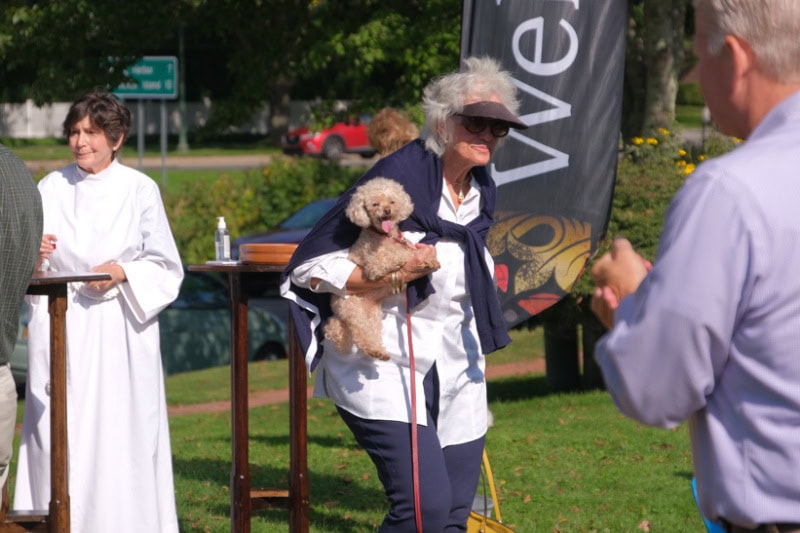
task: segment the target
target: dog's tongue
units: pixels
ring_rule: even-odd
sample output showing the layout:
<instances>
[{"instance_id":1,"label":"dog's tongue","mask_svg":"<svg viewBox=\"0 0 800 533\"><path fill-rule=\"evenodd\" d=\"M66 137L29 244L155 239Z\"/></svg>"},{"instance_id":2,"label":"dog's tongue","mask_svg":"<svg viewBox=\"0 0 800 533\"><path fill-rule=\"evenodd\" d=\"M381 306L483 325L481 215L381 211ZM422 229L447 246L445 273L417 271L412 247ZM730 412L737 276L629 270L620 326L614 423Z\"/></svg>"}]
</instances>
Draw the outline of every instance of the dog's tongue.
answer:
<instances>
[{"instance_id":1,"label":"dog's tongue","mask_svg":"<svg viewBox=\"0 0 800 533\"><path fill-rule=\"evenodd\" d=\"M393 228L393 222L390 220L385 220L381 222L381 227L383 231L387 234L390 234Z\"/></svg>"}]
</instances>

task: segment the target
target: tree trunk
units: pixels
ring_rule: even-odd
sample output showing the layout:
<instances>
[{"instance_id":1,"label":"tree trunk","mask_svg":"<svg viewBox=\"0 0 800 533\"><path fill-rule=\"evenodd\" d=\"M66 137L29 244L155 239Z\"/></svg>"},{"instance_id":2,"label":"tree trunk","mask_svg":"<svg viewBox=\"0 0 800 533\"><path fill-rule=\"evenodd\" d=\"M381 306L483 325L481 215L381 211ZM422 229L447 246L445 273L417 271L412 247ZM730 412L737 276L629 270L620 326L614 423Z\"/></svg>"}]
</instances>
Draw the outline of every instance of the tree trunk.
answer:
<instances>
[{"instance_id":1,"label":"tree trunk","mask_svg":"<svg viewBox=\"0 0 800 533\"><path fill-rule=\"evenodd\" d=\"M594 357L594 345L607 330L604 327L586 305L582 307L581 323L582 339L583 361L583 370L581 382L583 390L604 389L605 386L601 371Z\"/></svg>"},{"instance_id":2,"label":"tree trunk","mask_svg":"<svg viewBox=\"0 0 800 533\"><path fill-rule=\"evenodd\" d=\"M289 123L291 98L290 93L293 81L284 76L280 76L273 84L270 95L269 106L270 113L269 126L269 137L270 141L277 145L280 141L280 137L287 131Z\"/></svg>"},{"instance_id":3,"label":"tree trunk","mask_svg":"<svg viewBox=\"0 0 800 533\"><path fill-rule=\"evenodd\" d=\"M544 337L546 372L546 379L549 389L554 392L573 392L581 389L577 330L574 324L559 323L554 321L544 322Z\"/></svg>"},{"instance_id":4,"label":"tree trunk","mask_svg":"<svg viewBox=\"0 0 800 533\"><path fill-rule=\"evenodd\" d=\"M644 40L645 62L647 71L646 82L646 96L644 114L644 133L660 127L671 129L675 115L675 102L677 93L679 72L684 59L683 44L687 4L685 0L646 0L644 4Z\"/></svg>"},{"instance_id":5,"label":"tree trunk","mask_svg":"<svg viewBox=\"0 0 800 533\"><path fill-rule=\"evenodd\" d=\"M644 56L643 21L632 12L629 17L626 40L625 67L623 89L622 114L621 131L624 142L628 142L633 137L642 135L644 120L644 114L646 94L646 66Z\"/></svg>"},{"instance_id":6,"label":"tree trunk","mask_svg":"<svg viewBox=\"0 0 800 533\"><path fill-rule=\"evenodd\" d=\"M685 29L688 0L629 0L629 21L626 40L626 60L623 94L622 138L626 143L634 136L646 136L656 127L671 127L675 114L674 107L680 71L683 64Z\"/></svg>"}]
</instances>

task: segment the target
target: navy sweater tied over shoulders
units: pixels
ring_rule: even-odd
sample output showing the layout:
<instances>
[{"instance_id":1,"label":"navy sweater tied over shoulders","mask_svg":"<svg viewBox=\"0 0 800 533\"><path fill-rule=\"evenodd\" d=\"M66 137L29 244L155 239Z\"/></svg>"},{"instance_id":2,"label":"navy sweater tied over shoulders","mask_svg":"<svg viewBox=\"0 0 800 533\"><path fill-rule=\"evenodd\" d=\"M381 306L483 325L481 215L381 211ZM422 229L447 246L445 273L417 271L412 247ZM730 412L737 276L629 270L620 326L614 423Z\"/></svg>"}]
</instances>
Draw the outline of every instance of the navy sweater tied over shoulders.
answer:
<instances>
[{"instance_id":1,"label":"navy sweater tied over shoulders","mask_svg":"<svg viewBox=\"0 0 800 533\"><path fill-rule=\"evenodd\" d=\"M402 231L425 232L422 243L433 244L443 237L465 244L465 272L482 351L487 354L504 347L510 342L492 275L484 259L485 240L492 223L496 200L496 187L485 167L474 167L471 172L481 189L482 205L480 215L465 226L443 220L437 215L442 193L443 176L441 159L425 149L422 140L417 140L378 161L353 187L341 195L336 204L315 226L299 245L281 277L282 286L288 282L288 276L296 266L313 257L351 247L362 229L348 220L344 211L355 188L364 182L376 177L386 177L401 183L412 198L414 210L411 216L399 226ZM291 284L290 312L297 332L303 354L307 356L310 349L315 351L310 370L315 368L322 354L322 326L332 313L329 294L315 292ZM412 310L433 292L429 277L424 277L407 284L408 309Z\"/></svg>"}]
</instances>

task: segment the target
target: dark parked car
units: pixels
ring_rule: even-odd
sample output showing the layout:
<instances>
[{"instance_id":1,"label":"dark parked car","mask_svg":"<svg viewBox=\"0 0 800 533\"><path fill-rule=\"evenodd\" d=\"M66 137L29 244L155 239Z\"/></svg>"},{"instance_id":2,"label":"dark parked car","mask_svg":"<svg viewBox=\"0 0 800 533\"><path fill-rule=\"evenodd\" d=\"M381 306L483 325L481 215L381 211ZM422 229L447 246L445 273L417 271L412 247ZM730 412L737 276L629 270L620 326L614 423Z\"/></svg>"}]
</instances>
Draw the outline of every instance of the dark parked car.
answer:
<instances>
[{"instance_id":1,"label":"dark parked car","mask_svg":"<svg viewBox=\"0 0 800 533\"><path fill-rule=\"evenodd\" d=\"M374 157L376 151L371 147L367 134L366 128L370 118L369 114L356 117L351 117L344 121L336 123L332 126L318 131L311 131L307 125L287 131L282 137L281 142L283 152L287 154L320 156L330 160L338 160L346 153L357 153L366 158Z\"/></svg>"},{"instance_id":2,"label":"dark parked car","mask_svg":"<svg viewBox=\"0 0 800 533\"><path fill-rule=\"evenodd\" d=\"M273 229L242 236L234 241L232 247L232 257L238 258L239 245L257 243L299 243L316 223L334 206L337 200L331 197L313 201L305 205L281 222ZM277 279L264 277L263 282L255 286L255 282L251 286L250 306L257 305L268 310L288 324L288 306L287 301L280 297Z\"/></svg>"},{"instance_id":3,"label":"dark parked car","mask_svg":"<svg viewBox=\"0 0 800 533\"><path fill-rule=\"evenodd\" d=\"M24 393L26 380L28 356L27 347L27 342L28 332L27 328L28 322L28 306L24 302L20 311L18 333L17 341L10 362L10 368L18 390L20 395Z\"/></svg>"},{"instance_id":4,"label":"dark parked car","mask_svg":"<svg viewBox=\"0 0 800 533\"><path fill-rule=\"evenodd\" d=\"M232 256L238 259L238 249L241 244L264 243L299 243L322 216L334 206L337 200L332 197L313 201L305 205L281 222L273 229L242 236L234 241L232 247Z\"/></svg>"},{"instance_id":5,"label":"dark parked car","mask_svg":"<svg viewBox=\"0 0 800 533\"><path fill-rule=\"evenodd\" d=\"M166 375L230 364L230 308L226 276L213 273L187 271L178 298L159 314L162 358ZM268 305L260 305L258 301L251 300L248 309L248 339L249 361L284 359L288 353L286 321L271 312Z\"/></svg>"},{"instance_id":6,"label":"dark parked car","mask_svg":"<svg viewBox=\"0 0 800 533\"><path fill-rule=\"evenodd\" d=\"M212 273L187 271L177 299L159 314L160 340L164 370L166 375L230 364L230 307L225 277ZM288 353L286 321L281 317L286 315L284 302L263 301L251 299L248 313L248 347L250 361L284 359ZM25 303L20 312L18 340L11 361L11 369L19 391L24 392L28 365L27 336L28 312ZM279 307L277 303L283 303L283 308Z\"/></svg>"}]
</instances>

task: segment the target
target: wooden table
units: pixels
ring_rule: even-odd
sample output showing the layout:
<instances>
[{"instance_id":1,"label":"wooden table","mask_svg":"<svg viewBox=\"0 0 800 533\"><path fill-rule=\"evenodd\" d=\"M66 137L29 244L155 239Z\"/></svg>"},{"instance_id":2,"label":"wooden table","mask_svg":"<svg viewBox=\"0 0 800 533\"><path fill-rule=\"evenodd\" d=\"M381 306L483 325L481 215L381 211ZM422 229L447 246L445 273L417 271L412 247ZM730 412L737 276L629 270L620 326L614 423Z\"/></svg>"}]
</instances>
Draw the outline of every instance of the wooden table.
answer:
<instances>
[{"instance_id":1,"label":"wooden table","mask_svg":"<svg viewBox=\"0 0 800 533\"><path fill-rule=\"evenodd\" d=\"M0 531L45 531L63 533L70 533L70 500L68 486L67 410L66 393L66 330L67 284L71 282L84 282L108 280L112 277L105 273L83 272L36 272L30 282L27 293L33 295L48 295L48 309L50 317L50 373L51 487L51 496L49 510L11 511L0 522Z\"/></svg>"},{"instance_id":2,"label":"wooden table","mask_svg":"<svg viewBox=\"0 0 800 533\"><path fill-rule=\"evenodd\" d=\"M247 319L250 290L258 282L268 281L277 284L284 265L248 264L237 263L233 264L208 264L187 266L190 271L227 273L229 281L229 292L231 308L231 403L232 425L231 510L231 533L250 533L252 510L277 507L289 507L289 531L293 533L307 533L309 529L309 486L307 468L307 400L306 396L307 374L291 320L288 326L289 352L290 425L289 429L290 453L289 490L268 489L264 490L252 490L249 469L248 380L248 330Z\"/></svg>"}]
</instances>

